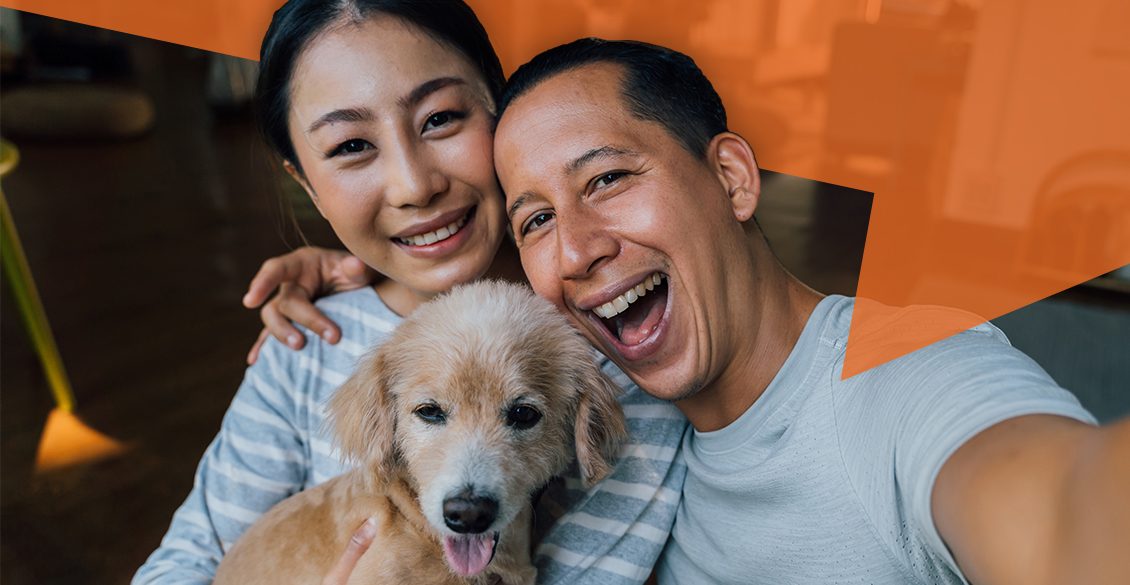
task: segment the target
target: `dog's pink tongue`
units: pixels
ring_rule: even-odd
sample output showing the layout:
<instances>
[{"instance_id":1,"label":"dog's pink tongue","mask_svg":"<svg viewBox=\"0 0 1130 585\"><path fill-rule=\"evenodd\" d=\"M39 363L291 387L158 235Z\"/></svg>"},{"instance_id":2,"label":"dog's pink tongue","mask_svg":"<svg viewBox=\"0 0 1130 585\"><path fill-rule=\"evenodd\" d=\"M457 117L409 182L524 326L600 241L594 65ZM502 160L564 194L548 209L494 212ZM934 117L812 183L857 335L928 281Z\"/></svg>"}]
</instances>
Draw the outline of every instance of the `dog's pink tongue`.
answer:
<instances>
[{"instance_id":1,"label":"dog's pink tongue","mask_svg":"<svg viewBox=\"0 0 1130 585\"><path fill-rule=\"evenodd\" d=\"M444 552L449 565L458 575L466 577L473 576L483 571L492 559L495 545L493 534L472 535L474 536L444 537Z\"/></svg>"}]
</instances>

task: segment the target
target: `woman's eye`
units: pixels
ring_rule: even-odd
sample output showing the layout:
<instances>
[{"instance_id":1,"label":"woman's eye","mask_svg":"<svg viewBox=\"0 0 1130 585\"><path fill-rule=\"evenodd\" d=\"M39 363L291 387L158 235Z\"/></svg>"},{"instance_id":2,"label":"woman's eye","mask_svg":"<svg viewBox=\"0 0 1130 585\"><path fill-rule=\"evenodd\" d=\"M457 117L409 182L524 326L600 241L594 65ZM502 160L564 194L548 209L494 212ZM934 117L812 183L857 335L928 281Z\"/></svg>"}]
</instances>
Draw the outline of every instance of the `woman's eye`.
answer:
<instances>
[{"instance_id":1,"label":"woman's eye","mask_svg":"<svg viewBox=\"0 0 1130 585\"><path fill-rule=\"evenodd\" d=\"M361 139L350 139L340 144L329 153L329 157L332 157L344 154L354 154L362 152L374 147L369 142Z\"/></svg>"},{"instance_id":2,"label":"woman's eye","mask_svg":"<svg viewBox=\"0 0 1130 585\"><path fill-rule=\"evenodd\" d=\"M533 407L525 405L515 405L507 413L507 424L519 430L523 430L531 428L537 424L542 417L541 413Z\"/></svg>"},{"instance_id":3,"label":"woman's eye","mask_svg":"<svg viewBox=\"0 0 1130 585\"><path fill-rule=\"evenodd\" d=\"M430 424L443 424L446 420L446 415L442 409L437 405L433 404L426 404L420 406L415 409L414 414L422 420Z\"/></svg>"},{"instance_id":4,"label":"woman's eye","mask_svg":"<svg viewBox=\"0 0 1130 585\"><path fill-rule=\"evenodd\" d=\"M601 188L606 187L614 183L627 174L627 173L618 171L616 172L612 172L599 176L594 182L594 186L597 188Z\"/></svg>"},{"instance_id":5,"label":"woman's eye","mask_svg":"<svg viewBox=\"0 0 1130 585\"><path fill-rule=\"evenodd\" d=\"M463 118L464 114L460 112L448 111L444 111L433 114L426 119L424 126L424 131L445 126L456 120Z\"/></svg>"},{"instance_id":6,"label":"woman's eye","mask_svg":"<svg viewBox=\"0 0 1130 585\"><path fill-rule=\"evenodd\" d=\"M553 219L553 212L538 212L529 218L522 227L521 232L523 235L534 229L538 228Z\"/></svg>"}]
</instances>

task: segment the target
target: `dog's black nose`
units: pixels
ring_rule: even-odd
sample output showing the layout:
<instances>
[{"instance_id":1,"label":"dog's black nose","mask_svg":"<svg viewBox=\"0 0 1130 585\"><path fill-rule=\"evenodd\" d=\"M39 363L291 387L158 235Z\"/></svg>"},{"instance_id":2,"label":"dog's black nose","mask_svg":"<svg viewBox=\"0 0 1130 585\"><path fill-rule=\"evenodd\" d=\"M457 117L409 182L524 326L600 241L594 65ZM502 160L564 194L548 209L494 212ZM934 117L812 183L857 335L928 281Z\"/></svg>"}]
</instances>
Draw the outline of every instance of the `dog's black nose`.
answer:
<instances>
[{"instance_id":1,"label":"dog's black nose","mask_svg":"<svg viewBox=\"0 0 1130 585\"><path fill-rule=\"evenodd\" d=\"M443 500L443 513L445 524L453 531L461 534L470 533L478 534L484 532L496 519L498 511L498 501L492 498L476 496L465 490L458 495Z\"/></svg>"}]
</instances>

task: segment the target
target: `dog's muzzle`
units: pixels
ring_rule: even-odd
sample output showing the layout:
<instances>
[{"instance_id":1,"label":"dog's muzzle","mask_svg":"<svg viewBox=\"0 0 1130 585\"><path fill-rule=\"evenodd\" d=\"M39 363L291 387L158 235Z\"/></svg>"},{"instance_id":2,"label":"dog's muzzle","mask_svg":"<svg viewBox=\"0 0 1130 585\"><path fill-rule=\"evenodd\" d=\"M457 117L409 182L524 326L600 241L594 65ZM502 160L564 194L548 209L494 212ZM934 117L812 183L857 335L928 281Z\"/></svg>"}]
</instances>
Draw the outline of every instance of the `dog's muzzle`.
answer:
<instances>
[{"instance_id":1,"label":"dog's muzzle","mask_svg":"<svg viewBox=\"0 0 1130 585\"><path fill-rule=\"evenodd\" d=\"M470 490L465 490L443 501L443 516L446 526L453 531L460 534L478 534L487 530L494 522L498 515L499 503L497 499L473 495Z\"/></svg>"}]
</instances>

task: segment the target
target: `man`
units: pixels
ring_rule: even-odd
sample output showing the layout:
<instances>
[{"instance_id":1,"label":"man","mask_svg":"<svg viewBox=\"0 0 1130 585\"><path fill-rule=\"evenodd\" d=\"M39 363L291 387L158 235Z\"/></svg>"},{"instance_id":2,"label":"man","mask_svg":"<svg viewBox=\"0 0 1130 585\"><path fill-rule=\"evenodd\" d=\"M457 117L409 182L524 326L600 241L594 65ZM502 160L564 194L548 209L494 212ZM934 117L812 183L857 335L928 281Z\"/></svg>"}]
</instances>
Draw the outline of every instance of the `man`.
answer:
<instances>
[{"instance_id":1,"label":"man","mask_svg":"<svg viewBox=\"0 0 1130 585\"><path fill-rule=\"evenodd\" d=\"M500 108L495 157L513 231L529 281L647 392L675 403L693 424L682 445L689 469L675 526L656 571L662 583L1130 583L1130 502L1130 423L1100 429L1072 397L986 324L844 381L840 377L853 299L820 296L785 272L751 221L761 195L758 168L748 142L726 129L725 111L712 86L687 56L652 45L585 39L549 50L515 72Z\"/></svg>"},{"instance_id":2,"label":"man","mask_svg":"<svg viewBox=\"0 0 1130 585\"><path fill-rule=\"evenodd\" d=\"M747 141L727 131L723 105L700 70L685 55L650 45L585 39L549 50L515 72L501 106L496 138L496 162L522 264L536 292L556 303L585 335L653 396L674 401L694 426L682 444L689 470L675 527L658 568L660 582L887 583L1011 583L1096 582L1128 576L1126 525L1109 526L1129 520L1130 425L1099 429L1077 402L989 326L979 327L847 380L839 379L853 300L815 294L784 270L761 237L746 237L761 192L756 162ZM661 286L639 297L637 284L659 278Z\"/></svg>"}]
</instances>

